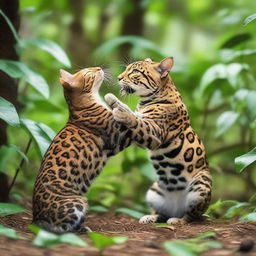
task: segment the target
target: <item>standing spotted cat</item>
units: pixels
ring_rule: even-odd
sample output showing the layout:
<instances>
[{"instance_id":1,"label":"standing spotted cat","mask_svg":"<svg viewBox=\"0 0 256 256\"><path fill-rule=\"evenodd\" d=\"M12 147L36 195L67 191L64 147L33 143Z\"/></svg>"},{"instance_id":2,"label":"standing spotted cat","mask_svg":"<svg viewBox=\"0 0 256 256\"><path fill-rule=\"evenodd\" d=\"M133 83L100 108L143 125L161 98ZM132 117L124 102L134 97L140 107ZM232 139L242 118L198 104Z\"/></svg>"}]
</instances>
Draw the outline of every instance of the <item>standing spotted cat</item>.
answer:
<instances>
[{"instance_id":1,"label":"standing spotted cat","mask_svg":"<svg viewBox=\"0 0 256 256\"><path fill-rule=\"evenodd\" d=\"M112 107L115 120L129 128L135 134L140 134L143 140L134 138L138 144L144 143L145 140L149 140L151 136L159 138L160 142L159 146L153 150L149 151L150 157L158 175L158 179L147 192L146 199L147 203L155 210L154 214L144 216L140 219L140 223L145 223L165 221L170 224L180 224L199 219L208 207L211 197L212 180L209 170L204 147L201 141L191 126L187 109L171 78L168 73L171 69L173 65L173 58L166 58L160 62L154 62L148 58L144 61L140 61L130 64L122 74L118 78L121 88L124 93L134 93L142 98L137 108L137 113L125 111L118 105L122 104L111 94L106 95L107 102ZM142 125L147 128L143 129Z\"/></svg>"},{"instance_id":2,"label":"standing spotted cat","mask_svg":"<svg viewBox=\"0 0 256 256\"><path fill-rule=\"evenodd\" d=\"M90 229L82 225L85 219L85 215L88 207L86 200L82 196L89 188L94 178L99 174L106 162L107 158L119 152L131 144L132 138L132 132L122 124L115 122L112 112L99 102L98 91L104 79L104 73L101 68L95 68L86 68L73 75L61 69L61 76L60 80L64 88L64 94L69 107L70 116L66 125L56 136L50 146L45 155L35 183L33 198L33 222L43 228L52 232L58 233L71 232L85 232ZM154 143L157 145L160 141L156 138L148 141L151 143L144 143L144 147L154 147ZM129 108L120 102L120 108L124 111Z\"/></svg>"}]
</instances>

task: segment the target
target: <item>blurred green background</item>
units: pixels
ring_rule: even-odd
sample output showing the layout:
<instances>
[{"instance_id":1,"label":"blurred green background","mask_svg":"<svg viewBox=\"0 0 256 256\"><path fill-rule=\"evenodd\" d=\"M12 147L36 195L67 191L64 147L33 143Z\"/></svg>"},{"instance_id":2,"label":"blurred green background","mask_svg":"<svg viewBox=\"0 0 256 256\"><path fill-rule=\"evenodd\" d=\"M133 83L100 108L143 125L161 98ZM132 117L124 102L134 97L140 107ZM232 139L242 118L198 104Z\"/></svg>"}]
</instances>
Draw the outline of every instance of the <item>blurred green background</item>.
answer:
<instances>
[{"instance_id":1,"label":"blurred green background","mask_svg":"<svg viewBox=\"0 0 256 256\"><path fill-rule=\"evenodd\" d=\"M103 85L100 92L102 96L109 92L114 93L134 110L139 99L134 96L120 97L116 79L117 75L125 69L125 64L148 57L158 61L167 56L173 56L175 63L171 75L189 110L192 125L203 141L207 151L214 183L213 202L219 199L245 201L256 191L256 170L252 164L242 172L235 168L235 158L253 149L255 145L256 108L255 73L256 48L255 21L245 25L244 21L256 8L256 1L242 0L232 1L186 0L108 0L64 0L60 1L30 0L20 0L20 14L21 22L19 33L20 38L34 37L51 40L61 46L71 61L72 67L67 68L50 54L32 45L24 47L20 54L20 61L44 77L49 85L50 93L48 99L22 80L19 81L18 99L21 105L19 113L21 118L29 119L46 124L56 132L64 126L68 117L67 108L58 79L58 69L63 68L73 72L87 66L100 66L111 69L113 76L113 83ZM146 150L132 146L109 160L104 170L93 184L88 195L91 206L101 205L107 208L126 207L145 212L144 196L148 187L155 179L155 173L148 159ZM34 181L40 165L41 157L34 142L28 153L28 162L24 165L10 196L17 199L31 198ZM7 149L2 147L0 151L1 170L8 174L10 181L20 161L20 155L14 150ZM9 126L8 131L9 145L15 145L23 152L30 138L27 131Z\"/></svg>"}]
</instances>

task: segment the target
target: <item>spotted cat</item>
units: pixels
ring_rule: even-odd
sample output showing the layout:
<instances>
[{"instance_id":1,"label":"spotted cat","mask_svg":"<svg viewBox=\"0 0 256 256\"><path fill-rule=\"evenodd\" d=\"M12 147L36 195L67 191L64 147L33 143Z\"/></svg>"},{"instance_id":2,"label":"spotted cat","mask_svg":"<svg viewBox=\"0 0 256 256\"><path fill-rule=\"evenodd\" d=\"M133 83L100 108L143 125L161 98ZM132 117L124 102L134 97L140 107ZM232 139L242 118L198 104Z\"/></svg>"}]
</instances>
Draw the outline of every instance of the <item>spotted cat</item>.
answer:
<instances>
[{"instance_id":1,"label":"spotted cat","mask_svg":"<svg viewBox=\"0 0 256 256\"><path fill-rule=\"evenodd\" d=\"M130 145L132 140L132 132L128 128L114 120L112 112L99 101L98 92L104 78L104 73L100 67L86 68L73 75L61 69L61 76L60 81L64 88L64 94L69 107L69 119L66 125L56 136L50 146L45 155L35 184L33 198L33 222L43 228L52 232L58 233L71 232L85 232L90 229L82 225L85 220L85 215L88 207L86 199L81 196L87 192L94 178L98 176L106 162L107 158L117 153ZM123 111L130 110L124 104L120 103L119 107ZM146 147L154 147L154 141L150 139L150 143L145 143ZM157 146L160 141L156 138Z\"/></svg>"},{"instance_id":2,"label":"spotted cat","mask_svg":"<svg viewBox=\"0 0 256 256\"><path fill-rule=\"evenodd\" d=\"M148 58L144 61L140 61L130 64L123 73L118 76L119 83L122 93L135 94L141 97L136 113L124 111L119 106L120 102L108 93L108 104L113 108L113 114L116 121L125 125L136 134L141 134L142 140L137 140L138 144L154 136L159 138L160 142L159 146L153 150L149 150L150 157L158 175L158 179L147 192L146 199L148 203L154 210L154 214L144 216L140 219L140 223L146 223L163 221L172 224L181 224L199 219L208 207L211 197L212 181L203 144L191 126L187 109L171 78L168 73L171 69L173 65L173 58L166 58L160 62L154 62Z\"/></svg>"}]
</instances>

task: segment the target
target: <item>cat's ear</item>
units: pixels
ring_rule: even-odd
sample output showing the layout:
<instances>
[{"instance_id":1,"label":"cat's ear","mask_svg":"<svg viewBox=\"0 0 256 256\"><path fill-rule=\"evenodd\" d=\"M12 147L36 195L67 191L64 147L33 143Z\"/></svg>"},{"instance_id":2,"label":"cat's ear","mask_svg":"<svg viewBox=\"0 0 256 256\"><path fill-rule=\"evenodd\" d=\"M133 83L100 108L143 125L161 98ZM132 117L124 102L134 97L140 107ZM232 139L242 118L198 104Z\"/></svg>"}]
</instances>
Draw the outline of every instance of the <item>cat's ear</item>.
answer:
<instances>
[{"instance_id":1,"label":"cat's ear","mask_svg":"<svg viewBox=\"0 0 256 256\"><path fill-rule=\"evenodd\" d=\"M170 71L173 65L174 61L173 62L173 57L168 57L164 59L159 63L158 63L157 67L157 71L161 74L161 78L163 78L167 76L169 71Z\"/></svg>"},{"instance_id":2,"label":"cat's ear","mask_svg":"<svg viewBox=\"0 0 256 256\"><path fill-rule=\"evenodd\" d=\"M147 58L143 61L148 62L154 62L150 59L152 58Z\"/></svg>"},{"instance_id":3,"label":"cat's ear","mask_svg":"<svg viewBox=\"0 0 256 256\"><path fill-rule=\"evenodd\" d=\"M66 71L62 69L60 69L60 82L65 88L70 89L72 88L73 78L74 78L73 75Z\"/></svg>"}]
</instances>

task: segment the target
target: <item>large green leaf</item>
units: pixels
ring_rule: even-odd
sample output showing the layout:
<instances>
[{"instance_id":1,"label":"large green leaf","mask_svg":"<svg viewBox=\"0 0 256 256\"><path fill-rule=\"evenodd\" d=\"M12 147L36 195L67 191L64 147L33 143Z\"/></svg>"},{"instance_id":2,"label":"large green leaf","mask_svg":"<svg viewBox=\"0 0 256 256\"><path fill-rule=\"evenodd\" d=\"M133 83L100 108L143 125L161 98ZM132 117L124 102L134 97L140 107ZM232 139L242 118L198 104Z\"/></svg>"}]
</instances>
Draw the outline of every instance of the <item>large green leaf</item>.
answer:
<instances>
[{"instance_id":1,"label":"large green leaf","mask_svg":"<svg viewBox=\"0 0 256 256\"><path fill-rule=\"evenodd\" d=\"M10 76L14 78L19 78L24 80L34 87L37 91L41 93L44 97L48 98L49 96L49 87L45 80L41 75L30 69L24 64L18 61L4 60L0 60L0 70L4 71L6 73Z\"/></svg>"},{"instance_id":2,"label":"large green leaf","mask_svg":"<svg viewBox=\"0 0 256 256\"><path fill-rule=\"evenodd\" d=\"M21 123L24 128L30 133L37 145L41 156L43 156L56 134L51 128L46 125L42 123L33 121L28 119L21 119Z\"/></svg>"},{"instance_id":3,"label":"large green leaf","mask_svg":"<svg viewBox=\"0 0 256 256\"><path fill-rule=\"evenodd\" d=\"M239 57L246 56L254 55L256 54L256 50L250 49L237 50L229 49L224 49L220 51L220 55L222 59L222 60L226 61L230 61L234 60L234 59Z\"/></svg>"},{"instance_id":4,"label":"large green leaf","mask_svg":"<svg viewBox=\"0 0 256 256\"><path fill-rule=\"evenodd\" d=\"M128 237L124 236L109 236L102 234L93 232L89 232L91 233L88 233L88 236L92 241L95 247L99 249L100 250L102 250L109 246L117 244L121 244L127 241L128 239Z\"/></svg>"},{"instance_id":5,"label":"large green leaf","mask_svg":"<svg viewBox=\"0 0 256 256\"><path fill-rule=\"evenodd\" d=\"M249 203L245 202L238 202L237 204L229 208L224 216L226 218L232 218L240 211L249 205Z\"/></svg>"},{"instance_id":6,"label":"large green leaf","mask_svg":"<svg viewBox=\"0 0 256 256\"><path fill-rule=\"evenodd\" d=\"M72 233L68 233L60 235L54 234L39 228L33 225L29 225L29 228L32 232L37 234L37 235L33 241L32 244L39 247L46 248L58 245L64 243L77 246L87 247L88 245L85 241L76 235Z\"/></svg>"},{"instance_id":7,"label":"large green leaf","mask_svg":"<svg viewBox=\"0 0 256 256\"><path fill-rule=\"evenodd\" d=\"M239 113L232 111L225 111L227 112L222 113L217 120L217 129L216 136L220 136L221 135L225 132L230 128L231 128L234 123L235 123L239 116Z\"/></svg>"},{"instance_id":8,"label":"large green leaf","mask_svg":"<svg viewBox=\"0 0 256 256\"><path fill-rule=\"evenodd\" d=\"M206 232L201 234L196 237L189 239L183 240L165 241L163 245L166 250L170 255L175 256L196 256L201 255L202 252L206 252L207 251L211 248L220 248L223 246L217 241L205 241L204 243L204 239L208 239L216 236L214 232Z\"/></svg>"},{"instance_id":9,"label":"large green leaf","mask_svg":"<svg viewBox=\"0 0 256 256\"><path fill-rule=\"evenodd\" d=\"M18 239L28 239L24 237L17 234L16 231L16 230L6 227L2 225L0 225L0 235L5 236L9 238Z\"/></svg>"},{"instance_id":10,"label":"large green leaf","mask_svg":"<svg viewBox=\"0 0 256 256\"><path fill-rule=\"evenodd\" d=\"M238 76L242 71L246 70L250 67L246 64L236 63L233 63L229 64L217 64L211 67L207 70L206 71L203 76L200 83L200 90L202 94L212 83L218 79L227 79L230 84L233 88L236 88L238 80Z\"/></svg>"},{"instance_id":11,"label":"large green leaf","mask_svg":"<svg viewBox=\"0 0 256 256\"><path fill-rule=\"evenodd\" d=\"M247 153L238 157L235 158L235 163L236 169L240 172L242 172L245 168L251 164L256 161L256 148L253 149Z\"/></svg>"},{"instance_id":12,"label":"large green leaf","mask_svg":"<svg viewBox=\"0 0 256 256\"><path fill-rule=\"evenodd\" d=\"M253 14L245 18L243 25L245 26L249 24L251 22L256 19L256 13Z\"/></svg>"},{"instance_id":13,"label":"large green leaf","mask_svg":"<svg viewBox=\"0 0 256 256\"><path fill-rule=\"evenodd\" d=\"M99 47L96 50L94 54L97 56L104 56L108 55L118 48L119 47L124 44L128 44L132 45L135 49L132 50L137 52L136 53L140 52L143 50L149 50L157 53L161 55L162 56L168 56L168 53L165 52L159 47L150 41L138 36L119 36L104 43ZM134 51L133 54L134 56Z\"/></svg>"},{"instance_id":14,"label":"large green leaf","mask_svg":"<svg viewBox=\"0 0 256 256\"><path fill-rule=\"evenodd\" d=\"M4 120L4 121L10 125L15 127L19 127L20 126L20 122L19 117L15 108L13 104L1 97L0 98L0 119Z\"/></svg>"},{"instance_id":15,"label":"large green leaf","mask_svg":"<svg viewBox=\"0 0 256 256\"><path fill-rule=\"evenodd\" d=\"M71 64L69 59L67 55L61 47L56 43L50 40L41 38L37 38L33 37L34 38L30 38L22 39L26 46L26 44L31 44L39 48L40 49L45 51L49 53L50 54L61 63L67 67L71 67Z\"/></svg>"},{"instance_id":16,"label":"large green leaf","mask_svg":"<svg viewBox=\"0 0 256 256\"><path fill-rule=\"evenodd\" d=\"M26 209L18 205L9 203L0 203L0 215L1 217L10 215L22 212L25 212L26 210Z\"/></svg>"},{"instance_id":17,"label":"large green leaf","mask_svg":"<svg viewBox=\"0 0 256 256\"><path fill-rule=\"evenodd\" d=\"M128 208L117 208L116 211L118 213L122 213L132 217L136 219L139 219L144 216L144 214L138 211L133 210Z\"/></svg>"},{"instance_id":18,"label":"large green leaf","mask_svg":"<svg viewBox=\"0 0 256 256\"><path fill-rule=\"evenodd\" d=\"M197 256L198 254L191 248L186 244L180 241L165 241L163 245L165 249L170 255L175 256Z\"/></svg>"},{"instance_id":19,"label":"large green leaf","mask_svg":"<svg viewBox=\"0 0 256 256\"><path fill-rule=\"evenodd\" d=\"M102 212L108 212L108 208L105 207L100 205L94 205L96 206L91 206L89 207L89 211Z\"/></svg>"},{"instance_id":20,"label":"large green leaf","mask_svg":"<svg viewBox=\"0 0 256 256\"><path fill-rule=\"evenodd\" d=\"M153 181L155 181L157 177L156 172L156 171L153 167L151 162L150 164L147 160L147 163L142 165L139 169L139 172L150 180Z\"/></svg>"},{"instance_id":21,"label":"large green leaf","mask_svg":"<svg viewBox=\"0 0 256 256\"><path fill-rule=\"evenodd\" d=\"M252 212L250 213L245 215L240 218L240 220L244 221L245 222L256 222L256 212Z\"/></svg>"},{"instance_id":22,"label":"large green leaf","mask_svg":"<svg viewBox=\"0 0 256 256\"><path fill-rule=\"evenodd\" d=\"M253 37L248 33L243 33L241 34L235 35L230 38L223 43L221 47L222 48L231 48L247 41L251 39Z\"/></svg>"},{"instance_id":23,"label":"large green leaf","mask_svg":"<svg viewBox=\"0 0 256 256\"><path fill-rule=\"evenodd\" d=\"M28 161L28 157L15 145L4 145L0 147L0 170L6 172L7 174L8 170L7 164L10 163L11 163L13 167L14 160L13 162L13 157L17 155L15 153L19 154L27 163Z\"/></svg>"}]
</instances>

